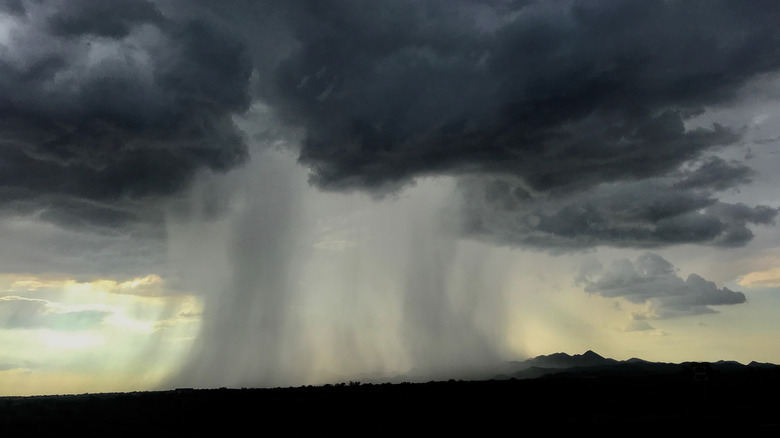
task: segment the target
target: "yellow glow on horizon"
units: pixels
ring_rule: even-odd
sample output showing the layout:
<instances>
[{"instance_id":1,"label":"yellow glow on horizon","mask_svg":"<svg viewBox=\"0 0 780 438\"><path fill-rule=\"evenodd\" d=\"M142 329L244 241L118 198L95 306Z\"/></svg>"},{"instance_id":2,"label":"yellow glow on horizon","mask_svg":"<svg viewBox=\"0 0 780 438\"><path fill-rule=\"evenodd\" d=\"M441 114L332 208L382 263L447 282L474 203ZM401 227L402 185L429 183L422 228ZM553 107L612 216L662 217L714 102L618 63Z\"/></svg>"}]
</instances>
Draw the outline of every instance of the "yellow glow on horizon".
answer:
<instances>
[{"instance_id":1,"label":"yellow glow on horizon","mask_svg":"<svg viewBox=\"0 0 780 438\"><path fill-rule=\"evenodd\" d=\"M20 326L11 319L0 318L0 358L5 368L0 370L0 396L145 390L151 389L179 368L199 330L204 303L201 297L168 289L164 279L155 274L128 279L99 278L87 281L63 276L0 273L0 303L5 302L11 316L23 300L40 302L28 324Z\"/></svg>"},{"instance_id":2,"label":"yellow glow on horizon","mask_svg":"<svg viewBox=\"0 0 780 438\"><path fill-rule=\"evenodd\" d=\"M125 373L107 372L100 373L56 372L17 368L13 369L0 371L0 396L23 396L121 392L153 390L158 389L156 384L168 374L161 372L154 372L141 375L129 375Z\"/></svg>"}]
</instances>

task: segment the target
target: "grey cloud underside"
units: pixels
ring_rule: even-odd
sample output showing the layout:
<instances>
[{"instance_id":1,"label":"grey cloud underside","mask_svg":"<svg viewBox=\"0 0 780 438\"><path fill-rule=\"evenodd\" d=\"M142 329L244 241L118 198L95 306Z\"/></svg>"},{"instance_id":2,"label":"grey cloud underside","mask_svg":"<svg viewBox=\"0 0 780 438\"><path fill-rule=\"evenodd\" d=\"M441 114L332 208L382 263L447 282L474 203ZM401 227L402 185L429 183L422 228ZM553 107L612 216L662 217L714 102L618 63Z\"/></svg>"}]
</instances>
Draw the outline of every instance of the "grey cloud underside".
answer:
<instances>
[{"instance_id":1,"label":"grey cloud underside","mask_svg":"<svg viewBox=\"0 0 780 438\"><path fill-rule=\"evenodd\" d=\"M110 2L94 2L87 0L70 0L67 5L63 5L57 14L50 16L47 21L49 32L56 36L77 36L87 34L104 37L119 38L128 36L137 23L147 22L160 24L166 21L155 5L146 1L130 0L114 0Z\"/></svg>"},{"instance_id":2,"label":"grey cloud underside","mask_svg":"<svg viewBox=\"0 0 780 438\"><path fill-rule=\"evenodd\" d=\"M10 14L17 15L22 15L26 13L26 10L24 6L23 0L8 0L0 3L0 12L6 12Z\"/></svg>"},{"instance_id":3,"label":"grey cloud underside","mask_svg":"<svg viewBox=\"0 0 780 438\"><path fill-rule=\"evenodd\" d=\"M635 319L659 319L716 312L709 306L742 304L746 301L745 294L725 288L718 288L714 283L692 273L684 280L676 274L676 270L670 262L655 254L645 253L632 262L626 259L615 262L595 279L583 281L586 292L609 298L622 298L636 304L649 303L654 307L651 312L634 314Z\"/></svg>"},{"instance_id":4,"label":"grey cloud underside","mask_svg":"<svg viewBox=\"0 0 780 438\"><path fill-rule=\"evenodd\" d=\"M463 177L467 234L514 244L572 247L599 245L648 246L688 242L740 246L752 238L748 225L772 223L774 207L721 203L718 193L750 182L753 172L745 165L716 157L719 151L739 143L744 130L737 126L688 127L687 122L708 108L726 103L751 79L780 70L780 8L768 1L486 1L229 1L222 3L170 0L124 0L95 6L94 1L9 2L2 10L25 24L12 32L14 49L0 51L0 113L4 132L0 154L0 202L15 211L47 210L46 218L77 224L73 205L89 205L86 222L122 227L141 218L132 201L178 193L200 169L229 170L248 159L247 146L231 118L246 111L255 99L264 103L291 128L302 128L299 162L309 169L312 183L324 190L362 190L380 194L412 184L419 177L449 175ZM512 192L510 203L496 181Z\"/></svg>"},{"instance_id":5,"label":"grey cloud underside","mask_svg":"<svg viewBox=\"0 0 780 438\"><path fill-rule=\"evenodd\" d=\"M378 2L356 9L348 2L296 2L293 25L299 48L278 66L273 84L262 92L290 121L307 128L299 160L311 169L311 180L322 189L387 191L403 187L416 177L446 174L463 176L466 233L504 243L565 248L603 244L648 247L682 243L702 243L726 246L741 246L753 237L748 224L770 224L777 212L774 207L719 203L718 192L751 182L751 168L713 155L740 142L742 127L686 127L686 123L709 107L727 103L748 80L780 68L780 33L775 26L780 10L768 2L574 2L495 2Z\"/></svg>"},{"instance_id":6,"label":"grey cloud underside","mask_svg":"<svg viewBox=\"0 0 780 438\"><path fill-rule=\"evenodd\" d=\"M313 169L313 181L325 188L379 188L396 185L416 176L444 173L499 172L518 176L537 191L653 176L671 171L709 148L735 143L740 133L723 126L686 131L684 121L707 106L725 101L750 77L780 68L780 36L776 30L777 8L767 3L650 1L644 2L542 2L525 5L514 11L494 9L494 29L465 14L459 2L378 2L354 10L349 2L299 2L294 23L300 48L280 66L268 98L284 110L291 120L305 126L309 132L300 159Z\"/></svg>"},{"instance_id":7,"label":"grey cloud underside","mask_svg":"<svg viewBox=\"0 0 780 438\"><path fill-rule=\"evenodd\" d=\"M196 172L204 168L224 172L247 160L248 152L241 133L230 117L247 109L251 100L247 94L252 67L243 45L225 31L203 21L172 21L163 16L152 2L123 0L118 2L58 1L29 2L10 34L11 45L0 48L0 117L3 134L0 144L0 201L6 211L35 209L52 218L65 218L80 204L94 206L82 210L73 220L117 227L136 221L142 216L133 201L175 193L186 187Z\"/></svg>"},{"instance_id":8,"label":"grey cloud underside","mask_svg":"<svg viewBox=\"0 0 780 438\"><path fill-rule=\"evenodd\" d=\"M727 203L718 200L719 191L749 180L748 168L715 157L703 160L698 167L666 176L639 180L600 184L590 188L551 196L530 191L521 180L507 177L474 177L462 179L459 186L464 199L462 229L466 234L500 243L565 250L590 247L602 244L620 247L659 247L677 244L695 243L729 247L744 245L754 237L748 225L773 225L779 209L763 205L751 206L740 203Z\"/></svg>"}]
</instances>

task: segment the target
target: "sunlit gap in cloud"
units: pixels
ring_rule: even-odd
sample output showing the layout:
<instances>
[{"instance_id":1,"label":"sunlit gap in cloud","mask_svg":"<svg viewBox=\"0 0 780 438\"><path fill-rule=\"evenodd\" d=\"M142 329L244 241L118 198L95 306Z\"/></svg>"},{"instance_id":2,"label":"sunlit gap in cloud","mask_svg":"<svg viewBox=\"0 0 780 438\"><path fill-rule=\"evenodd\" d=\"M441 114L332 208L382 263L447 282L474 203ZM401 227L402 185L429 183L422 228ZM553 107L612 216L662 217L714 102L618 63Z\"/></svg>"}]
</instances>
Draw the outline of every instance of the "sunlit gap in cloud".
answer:
<instances>
[{"instance_id":1,"label":"sunlit gap in cloud","mask_svg":"<svg viewBox=\"0 0 780 438\"><path fill-rule=\"evenodd\" d=\"M198 299L169 289L160 276L153 275L121 281L108 278L81 280L62 276L42 275L2 274L0 279L0 344L4 347L0 356L0 395L58 394L152 389L173 370L178 369L183 354L197 331L199 320L188 315L199 313L201 305Z\"/></svg>"},{"instance_id":2,"label":"sunlit gap in cloud","mask_svg":"<svg viewBox=\"0 0 780 438\"><path fill-rule=\"evenodd\" d=\"M326 193L308 185L306 169L298 165L292 152L271 149L256 152L246 169L203 180L194 187L190 200L171 214L168 230L171 263L183 282L181 287L204 298L203 328L181 373L168 385L206 387L270 386L316 384L362 378L388 377L400 374L445 377L464 376L508 356L505 290L509 264L493 261L490 246L459 240L453 232L457 224L455 182L450 178L420 179L414 186L386 196L380 202L365 194Z\"/></svg>"}]
</instances>

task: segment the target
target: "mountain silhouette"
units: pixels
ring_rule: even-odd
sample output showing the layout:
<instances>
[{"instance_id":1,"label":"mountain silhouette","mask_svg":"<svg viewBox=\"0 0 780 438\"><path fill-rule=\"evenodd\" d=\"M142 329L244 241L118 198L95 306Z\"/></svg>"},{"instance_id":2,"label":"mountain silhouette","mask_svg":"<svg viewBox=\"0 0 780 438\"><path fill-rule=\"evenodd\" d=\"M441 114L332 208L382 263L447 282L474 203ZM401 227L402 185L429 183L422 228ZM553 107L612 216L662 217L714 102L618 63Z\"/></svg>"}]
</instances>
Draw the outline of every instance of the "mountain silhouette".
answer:
<instances>
[{"instance_id":1,"label":"mountain silhouette","mask_svg":"<svg viewBox=\"0 0 780 438\"><path fill-rule=\"evenodd\" d=\"M527 360L523 363L533 367L546 368L562 368L583 367L612 365L618 362L613 359L607 359L596 353L591 350L589 350L580 355L569 355L565 353L556 353L549 355L543 355Z\"/></svg>"},{"instance_id":2,"label":"mountain silhouette","mask_svg":"<svg viewBox=\"0 0 780 438\"><path fill-rule=\"evenodd\" d=\"M745 373L757 370L780 370L780 366L769 363L750 362L747 366L732 360L720 360L716 362L687 362L675 363L651 362L636 357L622 361L604 357L588 349L584 354L570 355L566 353L555 353L548 355L542 355L522 361L514 361L505 363L493 378L498 379L533 379L543 377L561 376L596 377L621 376L628 377L676 375L687 376L697 379L708 379L712 374L735 373Z\"/></svg>"},{"instance_id":3,"label":"mountain silhouette","mask_svg":"<svg viewBox=\"0 0 780 438\"><path fill-rule=\"evenodd\" d=\"M733 360L720 360L716 362L685 362L677 363L653 362L634 357L626 360L618 360L602 356L591 350L582 353L572 355L562 352L558 352L547 355L541 355L521 361L508 361L498 364L477 369L459 370L453 367L450 373L428 373L418 370L411 370L406 373L390 377L366 376L361 381L365 383L420 383L453 379L470 381L549 378L554 377L626 377L677 376L684 378L708 379L712 374L735 373L737 374L760 370L780 371L780 366L770 363L750 362L747 366Z\"/></svg>"}]
</instances>

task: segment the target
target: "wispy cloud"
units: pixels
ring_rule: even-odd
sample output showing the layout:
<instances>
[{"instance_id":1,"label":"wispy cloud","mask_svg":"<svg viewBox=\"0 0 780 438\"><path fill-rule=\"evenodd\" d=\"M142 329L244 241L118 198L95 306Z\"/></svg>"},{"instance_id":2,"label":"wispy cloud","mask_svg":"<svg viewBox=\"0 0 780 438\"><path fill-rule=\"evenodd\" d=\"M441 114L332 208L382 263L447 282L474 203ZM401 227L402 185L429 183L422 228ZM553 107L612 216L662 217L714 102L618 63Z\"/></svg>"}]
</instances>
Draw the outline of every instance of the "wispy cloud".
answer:
<instances>
[{"instance_id":1,"label":"wispy cloud","mask_svg":"<svg viewBox=\"0 0 780 438\"><path fill-rule=\"evenodd\" d=\"M12 275L6 276L10 284L5 293L51 290L66 292L74 291L85 292L101 292L105 293L133 295L141 297L160 297L180 295L179 291L167 289L164 281L159 275L151 274L144 277L140 277L122 281L113 279L99 278L89 281L80 281L70 278L51 278L32 276L25 276L14 280Z\"/></svg>"},{"instance_id":2,"label":"wispy cloud","mask_svg":"<svg viewBox=\"0 0 780 438\"><path fill-rule=\"evenodd\" d=\"M744 287L766 287L773 288L780 287L780 267L776 268L772 268L767 270L752 272L739 278L739 284Z\"/></svg>"}]
</instances>

